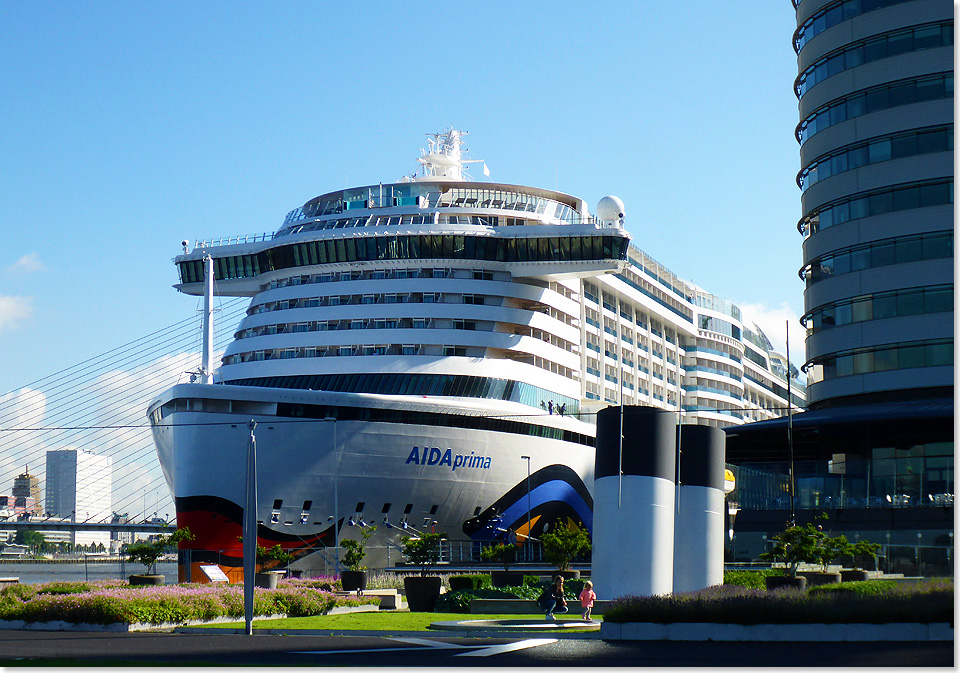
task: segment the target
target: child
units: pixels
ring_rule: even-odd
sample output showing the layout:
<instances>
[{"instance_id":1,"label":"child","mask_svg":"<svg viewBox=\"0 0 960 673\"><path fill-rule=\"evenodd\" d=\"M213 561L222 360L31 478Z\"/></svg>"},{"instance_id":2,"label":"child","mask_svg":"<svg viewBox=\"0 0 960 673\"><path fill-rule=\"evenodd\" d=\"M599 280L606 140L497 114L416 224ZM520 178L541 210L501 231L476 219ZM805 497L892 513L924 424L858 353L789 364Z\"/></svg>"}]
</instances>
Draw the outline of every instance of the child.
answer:
<instances>
[{"instance_id":1,"label":"child","mask_svg":"<svg viewBox=\"0 0 960 673\"><path fill-rule=\"evenodd\" d=\"M585 581L584 587L579 596L583 610L582 611L582 619L592 621L591 616L592 609L596 595L592 589L593 585L592 581Z\"/></svg>"}]
</instances>

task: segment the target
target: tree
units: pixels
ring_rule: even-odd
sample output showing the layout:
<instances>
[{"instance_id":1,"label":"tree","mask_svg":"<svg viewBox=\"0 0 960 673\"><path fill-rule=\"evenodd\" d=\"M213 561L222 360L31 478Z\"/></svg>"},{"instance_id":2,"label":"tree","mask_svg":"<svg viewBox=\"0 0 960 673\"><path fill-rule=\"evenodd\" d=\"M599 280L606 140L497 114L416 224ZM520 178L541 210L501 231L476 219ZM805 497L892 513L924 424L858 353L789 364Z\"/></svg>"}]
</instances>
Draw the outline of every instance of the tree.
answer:
<instances>
[{"instance_id":1,"label":"tree","mask_svg":"<svg viewBox=\"0 0 960 673\"><path fill-rule=\"evenodd\" d=\"M144 565L149 573L157 561L164 553L167 548L184 540L193 540L194 536L186 526L169 535L160 535L152 542L140 543L128 546L126 552L130 561Z\"/></svg>"},{"instance_id":2,"label":"tree","mask_svg":"<svg viewBox=\"0 0 960 673\"><path fill-rule=\"evenodd\" d=\"M540 537L545 558L561 571L568 571L573 558L583 551L591 551L591 544L589 535L581 524L571 525L555 524L552 532L543 533Z\"/></svg>"},{"instance_id":3,"label":"tree","mask_svg":"<svg viewBox=\"0 0 960 673\"><path fill-rule=\"evenodd\" d=\"M363 571L367 569L361 566L362 560L366 557L365 548L369 538L376 532L377 526L367 526L361 530L361 540L341 540L340 545L345 550L342 561L345 566L351 570L356 571Z\"/></svg>"},{"instance_id":4,"label":"tree","mask_svg":"<svg viewBox=\"0 0 960 673\"><path fill-rule=\"evenodd\" d=\"M759 555L762 560L782 561L788 565L788 574L795 577L802 563L821 565L825 570L831 561L849 553L850 546L844 535L832 538L822 531L822 525L809 523L802 526L790 526L773 538L774 544L772 549ZM827 520L827 515L823 512L814 520Z\"/></svg>"},{"instance_id":5,"label":"tree","mask_svg":"<svg viewBox=\"0 0 960 673\"><path fill-rule=\"evenodd\" d=\"M420 538L403 537L403 552L412 563L421 567L420 576L426 576L430 568L440 561L441 540L446 537L446 533L424 533Z\"/></svg>"},{"instance_id":6,"label":"tree","mask_svg":"<svg viewBox=\"0 0 960 673\"><path fill-rule=\"evenodd\" d=\"M880 544L870 542L866 540L861 540L848 546L846 553L853 557L854 566L858 570L862 570L867 560L874 561L877 556L877 551L881 548Z\"/></svg>"},{"instance_id":7,"label":"tree","mask_svg":"<svg viewBox=\"0 0 960 673\"><path fill-rule=\"evenodd\" d=\"M13 541L17 544L26 546L32 549L37 553L43 553L47 550L48 544L44 535L38 531L24 530L18 530Z\"/></svg>"},{"instance_id":8,"label":"tree","mask_svg":"<svg viewBox=\"0 0 960 673\"><path fill-rule=\"evenodd\" d=\"M273 548L267 549L257 544L256 553L256 558L257 572L261 572L268 563L275 562L282 565L288 563L294 558L292 554L283 550L280 544L276 544Z\"/></svg>"},{"instance_id":9,"label":"tree","mask_svg":"<svg viewBox=\"0 0 960 673\"><path fill-rule=\"evenodd\" d=\"M820 562L825 573L828 567L832 562L840 557L848 554L851 546L844 535L832 538L825 536L820 554Z\"/></svg>"},{"instance_id":10,"label":"tree","mask_svg":"<svg viewBox=\"0 0 960 673\"><path fill-rule=\"evenodd\" d=\"M481 549L480 557L484 561L494 561L502 563L505 572L510 564L515 560L517 551L515 545L508 545L501 543L500 543Z\"/></svg>"}]
</instances>

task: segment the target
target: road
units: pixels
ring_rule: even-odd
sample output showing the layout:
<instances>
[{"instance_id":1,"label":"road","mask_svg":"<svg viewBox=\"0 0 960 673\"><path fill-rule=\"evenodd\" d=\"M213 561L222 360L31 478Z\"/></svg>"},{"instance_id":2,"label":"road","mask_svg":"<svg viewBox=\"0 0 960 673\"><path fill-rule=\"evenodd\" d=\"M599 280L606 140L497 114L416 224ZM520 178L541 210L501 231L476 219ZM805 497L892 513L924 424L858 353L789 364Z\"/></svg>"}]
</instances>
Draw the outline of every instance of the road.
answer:
<instances>
[{"instance_id":1,"label":"road","mask_svg":"<svg viewBox=\"0 0 960 673\"><path fill-rule=\"evenodd\" d=\"M515 636L511 637L467 638L424 633L413 636L371 636L263 635L143 633L122 634L6 631L0 631L0 666L32 665L170 665L277 666L433 666L456 667L497 666L567 666L590 667L613 666L665 666L810 667L952 667L954 663L954 643L839 643L605 642L595 638L583 639Z\"/></svg>"}]
</instances>

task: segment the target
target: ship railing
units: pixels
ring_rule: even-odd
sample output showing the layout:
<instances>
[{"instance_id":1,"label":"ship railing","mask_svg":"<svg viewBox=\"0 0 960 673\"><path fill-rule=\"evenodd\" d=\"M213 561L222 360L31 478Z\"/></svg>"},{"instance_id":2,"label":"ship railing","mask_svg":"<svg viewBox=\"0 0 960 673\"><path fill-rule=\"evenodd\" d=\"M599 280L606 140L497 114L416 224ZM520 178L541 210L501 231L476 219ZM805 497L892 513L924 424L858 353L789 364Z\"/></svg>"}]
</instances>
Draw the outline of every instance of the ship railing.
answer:
<instances>
[{"instance_id":1,"label":"ship railing","mask_svg":"<svg viewBox=\"0 0 960 673\"><path fill-rule=\"evenodd\" d=\"M274 232L265 232L258 234L248 234L233 236L216 238L207 240L197 240L194 249L251 243L273 240Z\"/></svg>"},{"instance_id":2,"label":"ship railing","mask_svg":"<svg viewBox=\"0 0 960 673\"><path fill-rule=\"evenodd\" d=\"M441 562L458 564L463 563L482 563L481 552L483 548L503 543L499 540L487 541L443 540L441 544ZM544 563L543 549L541 543L532 541L528 543L518 545L516 558L512 563Z\"/></svg>"}]
</instances>

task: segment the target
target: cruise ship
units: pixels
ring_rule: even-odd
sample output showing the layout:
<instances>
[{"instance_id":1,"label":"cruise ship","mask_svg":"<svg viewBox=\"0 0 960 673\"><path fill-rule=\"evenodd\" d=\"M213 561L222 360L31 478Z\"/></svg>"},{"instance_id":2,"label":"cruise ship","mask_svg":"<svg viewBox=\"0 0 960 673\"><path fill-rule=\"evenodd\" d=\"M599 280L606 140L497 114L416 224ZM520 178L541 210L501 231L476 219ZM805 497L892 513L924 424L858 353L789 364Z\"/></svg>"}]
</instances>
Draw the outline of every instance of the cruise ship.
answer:
<instances>
[{"instance_id":1,"label":"cruise ship","mask_svg":"<svg viewBox=\"0 0 960 673\"><path fill-rule=\"evenodd\" d=\"M682 422L721 426L780 416L804 398L784 359L755 325L744 322L737 307L682 280L630 243L622 200L603 196L592 215L583 199L548 189L470 180L462 132L452 129L429 135L416 172L397 181L327 192L290 211L275 234L196 243L174 259L185 294L251 297L250 304L218 366L213 366L208 337L199 380L172 387L151 403L148 412L161 465L176 503L178 526L192 529L190 561L239 568L249 422L256 422L258 543L302 552L337 546L353 525L378 525L377 537L432 530L460 542L497 539L510 527L521 540L561 521L592 525L595 412L609 404L645 404L675 411Z\"/></svg>"}]
</instances>

